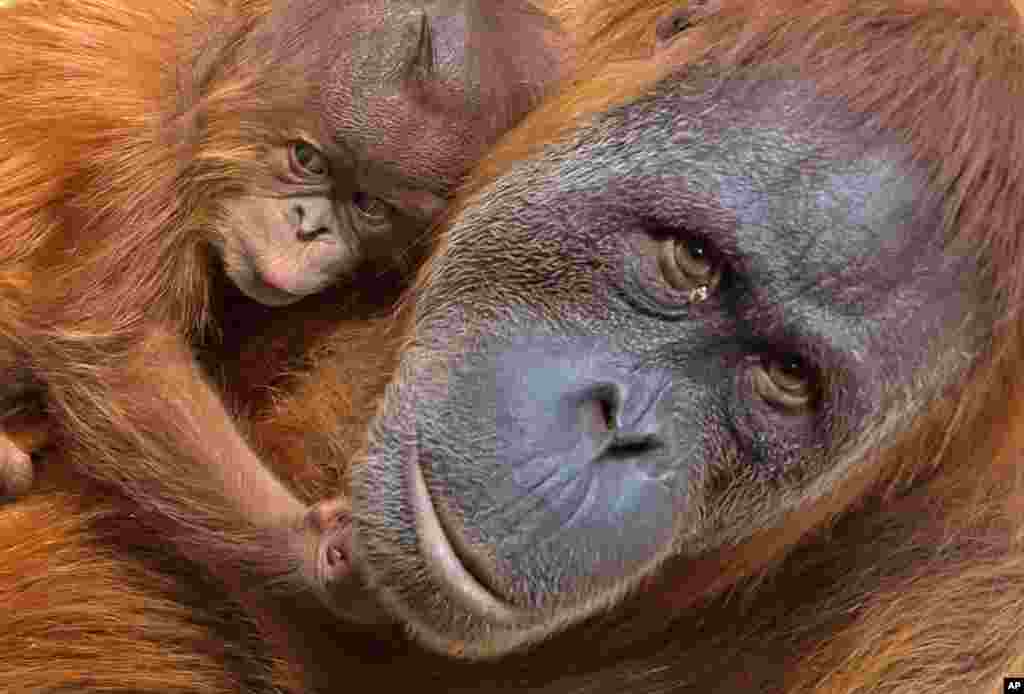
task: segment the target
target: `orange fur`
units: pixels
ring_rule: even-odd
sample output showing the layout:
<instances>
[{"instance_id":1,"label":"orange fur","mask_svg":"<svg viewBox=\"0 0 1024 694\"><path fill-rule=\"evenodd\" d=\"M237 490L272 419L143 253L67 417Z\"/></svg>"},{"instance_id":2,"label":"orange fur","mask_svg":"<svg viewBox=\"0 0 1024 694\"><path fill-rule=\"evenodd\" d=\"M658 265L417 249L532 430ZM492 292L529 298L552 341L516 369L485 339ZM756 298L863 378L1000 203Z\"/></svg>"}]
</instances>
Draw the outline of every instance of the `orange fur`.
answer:
<instances>
[{"instance_id":1,"label":"orange fur","mask_svg":"<svg viewBox=\"0 0 1024 694\"><path fill-rule=\"evenodd\" d=\"M124 562L115 550L110 536L132 531L122 518L119 522L106 503L76 494L54 492L21 501L0 516L0 598L5 606L0 647L6 657L0 666L1 690L26 693L52 691L57 687L75 691L137 691L235 693L249 685L247 679L270 681L274 660L254 650L241 654L229 640L217 641L217 630L244 634L251 626L235 626L211 613L209 619L196 621L197 612L173 580L160 574L161 559ZM225 666L226 660L246 658L247 675ZM208 595L216 594L216 588L207 584Z\"/></svg>"},{"instance_id":2,"label":"orange fur","mask_svg":"<svg viewBox=\"0 0 1024 694\"><path fill-rule=\"evenodd\" d=\"M1024 43L1019 16L1008 2L847 1L750 3L724 0L709 11L709 20L650 60L636 56L636 46L650 36L650 20L678 3L639 0L579 13L577 32L588 37L594 61L582 78L528 119L483 163L463 199L468 206L477 187L557 137L568 137L587 116L637 97L678 64L709 60L728 69L772 62L812 73L822 88L901 134L929 164L932 183L947 194L950 243L968 244L989 261L981 285L989 283L999 315L979 317L993 323L994 347L979 362L968 383L952 390L909 430L885 431L860 474L845 481L811 514L743 549L737 562L710 560L683 576L665 576L641 596L652 620L677 618L664 640L688 645L686 652L667 664L656 657L662 642L615 649L596 640L622 629L626 642L632 623L598 622L574 661L562 650L546 660L545 649L505 665L456 668L407 651L387 638L379 640L376 659L358 650L357 639L311 643L323 673L337 684L350 681L352 668L379 681L442 691L558 688L564 691L764 691L823 694L999 691L1002 676L1024 673L1024 601L1016 587L1024 577L1024 479L1019 462L1024 445L1022 355L1024 180L1017 164L1024 160ZM0 595L24 608L0 611L0 681L29 682L21 691L52 691L66 684L103 691L229 691L229 657L201 648L221 633L206 623L211 609L182 599L189 589L211 590L197 579L154 564L138 546L112 557L121 540L90 531L97 514L131 522L107 500L87 503L60 491L0 508L0 552L17 571L0 572ZM254 425L256 439L312 497L335 487L373 409L401 339L381 339L379 331L402 331L384 323L345 327L319 352L313 372L296 375L268 418ZM253 655L251 692L274 691L261 677L288 676L293 653L281 650L268 657L250 640L236 634L227 645ZM46 590L87 597L89 607L62 613L73 630L54 637ZM293 681L277 679L281 691L306 691ZM125 667L126 663L159 676L159 684ZM257 622L252 633L273 635L267 624ZM77 480L59 480L53 486L73 488Z\"/></svg>"}]
</instances>

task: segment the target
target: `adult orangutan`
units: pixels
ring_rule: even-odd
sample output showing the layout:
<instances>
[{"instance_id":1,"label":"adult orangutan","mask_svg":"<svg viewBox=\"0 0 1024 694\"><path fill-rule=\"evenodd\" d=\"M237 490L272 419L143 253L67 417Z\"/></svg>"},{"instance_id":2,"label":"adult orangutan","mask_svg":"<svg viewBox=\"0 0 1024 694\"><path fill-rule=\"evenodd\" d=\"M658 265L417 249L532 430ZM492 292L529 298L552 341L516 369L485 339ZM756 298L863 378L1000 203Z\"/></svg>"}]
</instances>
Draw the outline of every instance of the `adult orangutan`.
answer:
<instances>
[{"instance_id":1,"label":"adult orangutan","mask_svg":"<svg viewBox=\"0 0 1024 694\"><path fill-rule=\"evenodd\" d=\"M353 631L310 604L300 620L273 585L245 605L258 623L230 622L231 606L198 607L194 579L159 566L133 519L105 505L90 506L58 524L47 515L68 497L32 497L2 517L50 544L50 571L31 570L32 583L0 581L0 598L23 600L0 624L35 648L3 646L0 666L44 692L63 682L38 671L49 661L79 690L188 691L187 674L209 691L337 691L354 682L422 691L639 692L992 692L1024 666L1024 602L1014 588L1024 575L1019 440L1024 194L1024 36L1016 10L1005 2L721 0L696 11L679 36L647 27L661 45L654 57L593 69L531 116L487 158L454 212L398 323L359 341L344 327L333 358L304 380L287 410L318 421L327 402L342 423L371 410L372 397L342 363L397 347L398 365L372 425L367 453L352 469L351 562L399 630ZM673 5L645 0L598 15L592 35L627 50L636 19ZM54 613L38 606L42 591L91 595L107 621L62 605L68 636L48 635ZM157 670L174 689L116 677L121 659ZM23 568L34 569L41 552L11 532L0 535ZM224 551L244 565L259 559L245 536ZM130 621L150 604L163 637ZM302 670L301 683L281 679L277 657ZM121 598L108 587L124 576L131 592ZM344 498L320 508L344 513Z\"/></svg>"}]
</instances>

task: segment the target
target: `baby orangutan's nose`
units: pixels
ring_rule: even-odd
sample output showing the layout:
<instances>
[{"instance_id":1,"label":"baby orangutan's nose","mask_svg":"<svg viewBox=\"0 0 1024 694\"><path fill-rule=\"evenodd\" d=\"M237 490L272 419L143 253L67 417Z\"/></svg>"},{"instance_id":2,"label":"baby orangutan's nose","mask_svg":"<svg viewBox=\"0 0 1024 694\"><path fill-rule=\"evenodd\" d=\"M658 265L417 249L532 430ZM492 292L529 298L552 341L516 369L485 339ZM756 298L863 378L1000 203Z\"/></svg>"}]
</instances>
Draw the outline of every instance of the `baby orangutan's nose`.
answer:
<instances>
[{"instance_id":1,"label":"baby orangutan's nose","mask_svg":"<svg viewBox=\"0 0 1024 694\"><path fill-rule=\"evenodd\" d=\"M310 242L322 236L333 233L335 220L333 206L329 200L316 198L295 203L292 207L292 213L296 229L297 239L302 242Z\"/></svg>"}]
</instances>

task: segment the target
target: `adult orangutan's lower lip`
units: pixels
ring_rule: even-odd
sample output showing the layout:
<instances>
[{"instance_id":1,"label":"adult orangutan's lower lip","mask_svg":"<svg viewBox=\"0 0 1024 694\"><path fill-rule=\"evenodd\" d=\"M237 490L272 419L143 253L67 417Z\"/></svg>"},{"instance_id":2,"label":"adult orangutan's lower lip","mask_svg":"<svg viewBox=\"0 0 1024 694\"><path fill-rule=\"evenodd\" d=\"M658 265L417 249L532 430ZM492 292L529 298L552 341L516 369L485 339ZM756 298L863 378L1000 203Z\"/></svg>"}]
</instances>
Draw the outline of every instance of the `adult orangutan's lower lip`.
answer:
<instances>
[{"instance_id":1,"label":"adult orangutan's lower lip","mask_svg":"<svg viewBox=\"0 0 1024 694\"><path fill-rule=\"evenodd\" d=\"M505 625L520 624L527 620L526 615L497 597L474 577L460 559L445 531L434 507L420 466L412 462L410 473L410 494L416 521L420 551L439 584L445 587L452 598L469 611L493 624Z\"/></svg>"}]
</instances>

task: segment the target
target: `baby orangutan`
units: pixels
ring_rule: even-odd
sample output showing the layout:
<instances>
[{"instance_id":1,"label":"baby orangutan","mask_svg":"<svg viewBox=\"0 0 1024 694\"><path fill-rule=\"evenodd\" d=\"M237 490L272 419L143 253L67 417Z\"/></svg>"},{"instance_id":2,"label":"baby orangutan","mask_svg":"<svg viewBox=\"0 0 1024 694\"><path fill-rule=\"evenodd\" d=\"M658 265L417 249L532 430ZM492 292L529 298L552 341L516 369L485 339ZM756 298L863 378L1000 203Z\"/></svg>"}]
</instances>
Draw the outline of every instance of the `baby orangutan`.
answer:
<instances>
[{"instance_id":1,"label":"baby orangutan","mask_svg":"<svg viewBox=\"0 0 1024 694\"><path fill-rule=\"evenodd\" d=\"M30 453L55 434L90 475L119 486L158 480L172 470L225 467L213 476L230 477L231 455L252 456L245 445L217 446L215 430L232 431L232 427L188 349L218 324L210 303L214 276L222 271L245 295L266 306L286 306L351 274L365 259L397 254L427 229L467 169L494 140L528 111L562 66L563 41L553 21L527 3L443 0L424 4L379 0L329 4L305 0L196 9L192 2L134 1L114 18L109 7L51 0L4 8L0 60L0 366L7 376L0 390L0 414L10 435L0 437L0 497L24 494L34 481ZM205 390L199 401L181 396L192 387ZM160 473L162 457L176 462Z\"/></svg>"}]
</instances>

